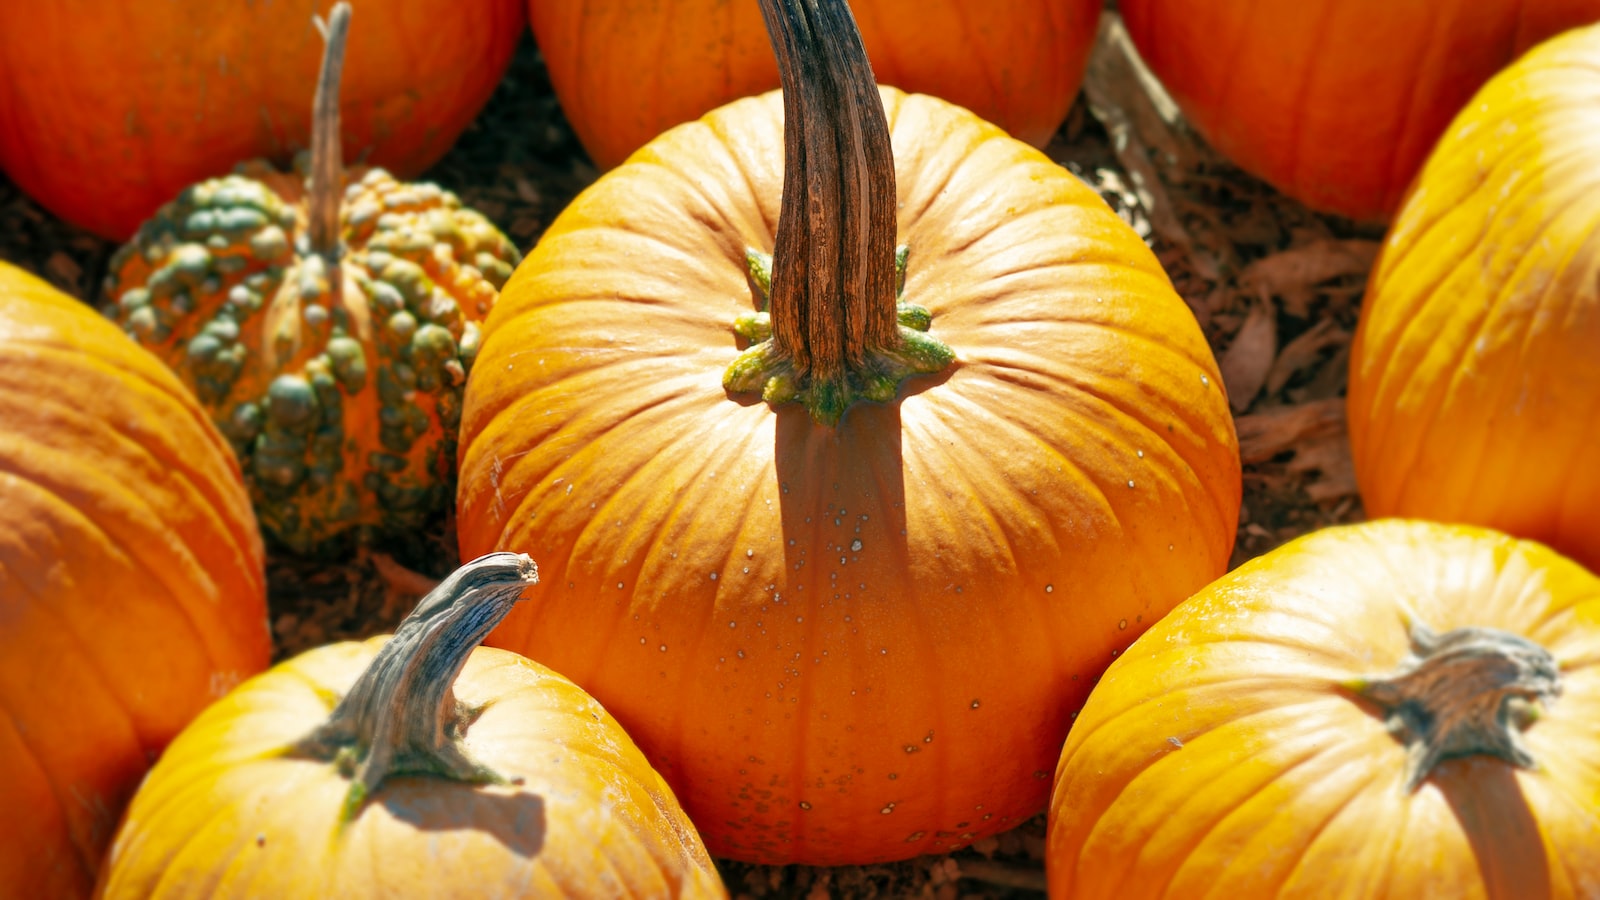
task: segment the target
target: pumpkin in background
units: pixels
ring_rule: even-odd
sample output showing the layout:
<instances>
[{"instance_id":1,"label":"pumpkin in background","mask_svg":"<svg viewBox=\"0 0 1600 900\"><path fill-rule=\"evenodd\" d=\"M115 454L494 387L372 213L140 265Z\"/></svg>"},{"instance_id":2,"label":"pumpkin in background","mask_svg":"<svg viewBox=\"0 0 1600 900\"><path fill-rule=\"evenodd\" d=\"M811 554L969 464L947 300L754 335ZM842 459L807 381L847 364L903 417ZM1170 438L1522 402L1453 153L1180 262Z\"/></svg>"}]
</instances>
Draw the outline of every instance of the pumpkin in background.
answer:
<instances>
[{"instance_id":1,"label":"pumpkin in background","mask_svg":"<svg viewBox=\"0 0 1600 900\"><path fill-rule=\"evenodd\" d=\"M696 0L667 4L622 0L529 0L529 18L562 108L588 153L603 168L611 168L663 131L731 101L778 87L779 77L757 3ZM852 5L879 82L910 92L928 93L961 105L1035 146L1045 146L1065 119L1084 74L1101 6L1100 0L1025 0L980 4L965 0L860 0Z\"/></svg>"},{"instance_id":2,"label":"pumpkin in background","mask_svg":"<svg viewBox=\"0 0 1600 900\"><path fill-rule=\"evenodd\" d=\"M515 654L475 646L538 578L528 557L501 552L467 563L420 602L393 635L311 649L244 684L202 714L169 748L134 798L111 849L98 894L107 898L209 897L485 897L727 898L714 866L666 784L602 706L556 673Z\"/></svg>"},{"instance_id":3,"label":"pumpkin in background","mask_svg":"<svg viewBox=\"0 0 1600 900\"><path fill-rule=\"evenodd\" d=\"M106 286L107 314L180 373L235 448L243 464L263 530L295 552L309 553L350 532L378 534L414 529L451 504L461 394L478 340L478 326L520 256L512 243L485 218L436 185L400 183L381 169L354 169L341 175L338 121L339 65L348 6L340 4L333 19L341 40L329 42L328 76L318 87L318 142L311 153L309 186L303 172L279 173L264 161L244 164L237 174L192 186L160 210L112 260Z\"/></svg>"},{"instance_id":4,"label":"pumpkin in background","mask_svg":"<svg viewBox=\"0 0 1600 900\"><path fill-rule=\"evenodd\" d=\"M87 307L19 269L0 262L0 520L0 811L0 896L66 897L87 895L120 811L155 756L199 710L244 678L265 668L269 657L262 547L236 463L225 442L172 373Z\"/></svg>"},{"instance_id":5,"label":"pumpkin in background","mask_svg":"<svg viewBox=\"0 0 1600 900\"><path fill-rule=\"evenodd\" d=\"M575 199L513 276L489 320L465 402L457 527L464 558L499 547L540 554L548 586L489 638L565 673L611 708L675 789L716 855L763 862L860 863L945 851L1017 824L1041 808L1071 710L1119 648L1227 566L1241 496L1237 446L1215 362L1196 323L1145 244L1094 192L1036 150L943 100L875 87L843 2L763 7L802 48L785 63L788 93L741 100L660 137ZM823 83L796 82L795 64ZM805 34L837 45L824 53Z\"/></svg>"},{"instance_id":6,"label":"pumpkin in background","mask_svg":"<svg viewBox=\"0 0 1600 900\"><path fill-rule=\"evenodd\" d=\"M0 3L0 165L22 189L60 217L109 238L126 241L142 221L189 184L228 172L238 161L262 156L283 165L311 139L307 99L316 80L322 44L311 24L313 14L328 9L326 0L218 3L211 0L162 0L159 11L138 0L54 0L49 4ZM355 0L365 22L350 48L352 70L342 101L345 137L354 157L412 178L441 157L489 98L525 29L525 0L411 0L371 3Z\"/></svg>"},{"instance_id":7,"label":"pumpkin in background","mask_svg":"<svg viewBox=\"0 0 1600 900\"><path fill-rule=\"evenodd\" d=\"M1544 542L1600 572L1600 329L1600 69L1600 26L1552 39L1491 81L1450 126L1392 227L1372 273L1351 355L1347 407L1356 474L1368 513L1476 523Z\"/></svg>"},{"instance_id":8,"label":"pumpkin in background","mask_svg":"<svg viewBox=\"0 0 1600 900\"><path fill-rule=\"evenodd\" d=\"M1365 220L1385 220L1396 210L1406 187L1453 116L1488 78L1536 43L1567 28L1600 20L1600 0L1482 0L1478 2L1395 2L1391 0L1122 0L1118 5L1137 49L1200 133L1239 166L1313 208Z\"/></svg>"},{"instance_id":9,"label":"pumpkin in background","mask_svg":"<svg viewBox=\"0 0 1600 900\"><path fill-rule=\"evenodd\" d=\"M1076 719L1060 760L1049 815L1046 858L1052 898L1281 897L1591 898L1600 895L1600 767L1600 579L1543 546L1479 528L1398 519L1317 531L1249 562L1179 606L1113 663Z\"/></svg>"}]
</instances>

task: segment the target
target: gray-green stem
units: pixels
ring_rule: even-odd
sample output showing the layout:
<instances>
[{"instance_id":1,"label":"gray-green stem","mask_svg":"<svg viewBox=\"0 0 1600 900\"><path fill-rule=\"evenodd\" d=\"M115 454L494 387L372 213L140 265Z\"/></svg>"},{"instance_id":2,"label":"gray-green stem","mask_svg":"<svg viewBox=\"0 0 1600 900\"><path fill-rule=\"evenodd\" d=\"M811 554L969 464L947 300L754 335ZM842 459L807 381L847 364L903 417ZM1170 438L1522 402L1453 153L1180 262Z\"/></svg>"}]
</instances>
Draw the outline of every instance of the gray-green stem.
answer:
<instances>
[{"instance_id":1,"label":"gray-green stem","mask_svg":"<svg viewBox=\"0 0 1600 900\"><path fill-rule=\"evenodd\" d=\"M1493 756L1522 768L1536 768L1536 761L1522 741L1522 731L1536 716L1540 706L1551 702L1561 694L1560 668L1552 655L1537 642L1494 628L1459 628L1440 634L1417 622L1412 628L1413 653L1394 675L1354 681L1347 687L1384 709L1388 726L1407 745L1408 757L1405 787L1408 792L1416 790L1438 763L1451 758L1479 755Z\"/></svg>"},{"instance_id":2,"label":"gray-green stem","mask_svg":"<svg viewBox=\"0 0 1600 900\"><path fill-rule=\"evenodd\" d=\"M525 554L498 552L482 556L460 567L423 598L332 712L329 719L300 744L300 753L333 761L351 781L340 820L352 820L387 777L398 775L431 775L472 783L504 783L508 780L469 757L460 745L464 732L479 712L456 701L452 686L474 648L520 600L526 588L538 582L537 565Z\"/></svg>"},{"instance_id":3,"label":"gray-green stem","mask_svg":"<svg viewBox=\"0 0 1600 900\"><path fill-rule=\"evenodd\" d=\"M729 392L760 391L769 404L800 400L818 423L833 426L856 400L892 400L905 377L940 371L955 360L951 350L927 334L928 311L897 302L907 253L896 245L896 187L887 120L860 36L846 0L760 0L783 85L785 162L783 195L773 255L749 251L746 262L763 310L740 318L734 329L756 342L730 365L723 382Z\"/></svg>"},{"instance_id":4,"label":"gray-green stem","mask_svg":"<svg viewBox=\"0 0 1600 900\"><path fill-rule=\"evenodd\" d=\"M343 64L351 14L348 2L339 2L333 7L325 24L321 19L313 19L326 42L314 98L311 140L311 166L308 199L308 226L311 249L331 264L337 261L340 251L339 211L342 194L342 155L339 99Z\"/></svg>"}]
</instances>

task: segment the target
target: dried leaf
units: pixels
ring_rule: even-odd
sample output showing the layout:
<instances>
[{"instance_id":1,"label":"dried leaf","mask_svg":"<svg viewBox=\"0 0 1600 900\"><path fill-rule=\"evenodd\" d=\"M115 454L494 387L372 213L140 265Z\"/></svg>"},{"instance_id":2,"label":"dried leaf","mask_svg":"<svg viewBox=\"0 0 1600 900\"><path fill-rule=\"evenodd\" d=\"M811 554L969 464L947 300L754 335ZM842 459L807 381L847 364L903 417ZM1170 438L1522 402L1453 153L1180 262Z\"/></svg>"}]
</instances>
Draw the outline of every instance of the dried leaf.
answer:
<instances>
[{"instance_id":1,"label":"dried leaf","mask_svg":"<svg viewBox=\"0 0 1600 900\"><path fill-rule=\"evenodd\" d=\"M1284 346L1273 363L1265 378L1265 390L1268 395L1276 394L1298 373L1317 363L1326 348L1347 343L1350 336L1331 317L1320 320L1311 328Z\"/></svg>"},{"instance_id":2,"label":"dried leaf","mask_svg":"<svg viewBox=\"0 0 1600 900\"><path fill-rule=\"evenodd\" d=\"M1341 430L1338 434L1328 435L1299 447L1287 467L1289 471L1297 473L1317 472L1319 476L1305 485L1306 495L1321 504L1358 493L1347 434Z\"/></svg>"},{"instance_id":3,"label":"dried leaf","mask_svg":"<svg viewBox=\"0 0 1600 900\"><path fill-rule=\"evenodd\" d=\"M58 250L52 253L46 261L46 268L49 278L54 284L73 296L82 297L81 287L82 268L74 258L66 253Z\"/></svg>"},{"instance_id":4,"label":"dried leaf","mask_svg":"<svg viewBox=\"0 0 1600 900\"><path fill-rule=\"evenodd\" d=\"M1302 318L1308 314L1314 285L1345 275L1366 274L1370 269L1379 247L1378 242L1364 239L1344 239L1320 238L1276 253L1250 263L1240 274L1241 287L1252 290L1263 299L1274 296L1283 298L1285 311Z\"/></svg>"},{"instance_id":5,"label":"dried leaf","mask_svg":"<svg viewBox=\"0 0 1600 900\"><path fill-rule=\"evenodd\" d=\"M1264 462L1306 441L1313 441L1336 435L1342 440L1345 434L1345 411L1343 398L1331 398L1295 406L1281 406L1236 418L1235 424L1239 442L1241 461L1247 464Z\"/></svg>"},{"instance_id":6,"label":"dried leaf","mask_svg":"<svg viewBox=\"0 0 1600 900\"><path fill-rule=\"evenodd\" d=\"M1347 342L1339 347L1335 352L1322 366L1313 378L1303 386L1290 390L1287 395L1294 403L1302 403L1336 397L1342 394L1347 384L1349 364L1350 344Z\"/></svg>"},{"instance_id":7,"label":"dried leaf","mask_svg":"<svg viewBox=\"0 0 1600 900\"><path fill-rule=\"evenodd\" d=\"M1262 388L1276 355L1276 331L1275 316L1270 302L1255 305L1219 361L1219 367L1233 408L1237 413L1246 410Z\"/></svg>"}]
</instances>

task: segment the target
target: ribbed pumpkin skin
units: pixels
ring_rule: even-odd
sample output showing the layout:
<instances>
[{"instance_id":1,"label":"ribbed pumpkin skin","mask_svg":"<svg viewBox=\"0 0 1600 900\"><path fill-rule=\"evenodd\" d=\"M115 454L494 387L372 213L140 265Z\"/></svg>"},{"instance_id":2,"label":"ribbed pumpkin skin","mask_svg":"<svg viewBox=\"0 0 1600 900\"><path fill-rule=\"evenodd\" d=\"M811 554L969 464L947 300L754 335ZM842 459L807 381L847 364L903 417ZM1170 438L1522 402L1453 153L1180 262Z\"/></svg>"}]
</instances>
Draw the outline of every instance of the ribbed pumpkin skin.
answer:
<instances>
[{"instance_id":1,"label":"ribbed pumpkin skin","mask_svg":"<svg viewBox=\"0 0 1600 900\"><path fill-rule=\"evenodd\" d=\"M1594 464L1600 427L1600 124L1600 28L1588 28L1550 41L1495 78L1450 127L1395 222L1371 277L1352 353L1347 406L1355 466L1366 508L1374 515L1405 515L1481 524L1542 541L1600 571L1600 468Z\"/></svg>"},{"instance_id":2,"label":"ribbed pumpkin skin","mask_svg":"<svg viewBox=\"0 0 1600 900\"><path fill-rule=\"evenodd\" d=\"M1051 896L1057 898L1227 897L1232 898L1323 897L1580 898L1600 896L1600 769L1600 579L1540 545L1482 529L1403 520L1386 520L1313 533L1247 563L1179 606L1110 667L1076 721L1061 757L1051 806L1046 850ZM1384 718L1337 687L1341 680L1391 674L1409 652L1407 609L1435 631L1471 626L1499 628L1543 644L1561 665L1562 693L1522 735L1540 770L1527 772L1491 756L1442 761L1413 794L1404 790L1406 747L1386 730Z\"/></svg>"},{"instance_id":3,"label":"ribbed pumpkin skin","mask_svg":"<svg viewBox=\"0 0 1600 900\"><path fill-rule=\"evenodd\" d=\"M1479 2L1393 2L1389 0L1124 0L1118 4L1137 49L1205 139L1240 166L1313 208L1366 220L1386 220L1397 207L1408 184L1451 119L1487 79L1533 45L1568 28L1600 20L1598 0L1483 0Z\"/></svg>"},{"instance_id":4,"label":"ribbed pumpkin skin","mask_svg":"<svg viewBox=\"0 0 1600 900\"><path fill-rule=\"evenodd\" d=\"M1146 247L1091 190L1033 149L946 102L884 88L901 204L898 235L911 248L904 299L932 310L932 333L959 355L946 374L905 384L896 403L851 407L836 430L814 424L804 409L728 395L720 379L739 349L730 325L754 304L743 261L746 246L770 251L780 208L783 109L777 92L734 103L662 136L574 200L512 277L490 319L464 404L458 527L463 555L514 547L538 556L545 586L490 636L490 642L545 660L608 704L682 798L714 854L765 862L858 863L949 849L1013 825L1039 808L1071 713L1115 651L1227 566L1241 489L1236 445L1214 361L1194 321Z\"/></svg>"},{"instance_id":5,"label":"ribbed pumpkin skin","mask_svg":"<svg viewBox=\"0 0 1600 900\"><path fill-rule=\"evenodd\" d=\"M243 482L228 446L173 374L87 307L16 268L0 262L0 660L0 845L0 895L11 897L86 896L118 815L154 757L200 709L269 661L263 553Z\"/></svg>"},{"instance_id":6,"label":"ribbed pumpkin skin","mask_svg":"<svg viewBox=\"0 0 1600 900\"><path fill-rule=\"evenodd\" d=\"M682 0L669 4L628 0L529 0L530 20L561 106L586 149L601 168L612 168L659 133L731 101L778 87L778 72L758 4L720 0ZM1019 0L982 4L964 0L860 0L851 4L878 81L908 91L931 94L961 105L1035 146L1045 146L1065 118L1083 77L1101 6L1097 0Z\"/></svg>"},{"instance_id":7,"label":"ribbed pumpkin skin","mask_svg":"<svg viewBox=\"0 0 1600 900\"><path fill-rule=\"evenodd\" d=\"M284 755L286 750L324 721L388 638L318 647L248 682L201 715L173 744L136 795L111 849L98 895L105 898L414 897L462 898L497 897L723 898L727 895L702 844L661 778L605 710L568 680L516 654L485 648L474 649L453 689L461 703L485 709L467 730L463 746L474 759L521 785L477 786L426 776L395 776L381 785L355 819L341 828L338 819L349 783L330 762Z\"/></svg>"},{"instance_id":8,"label":"ribbed pumpkin skin","mask_svg":"<svg viewBox=\"0 0 1600 900\"><path fill-rule=\"evenodd\" d=\"M159 12L136 0L54 0L49 4L0 3L0 165L21 188L57 215L108 238L125 241L143 221L190 183L225 174L239 161L263 156L284 165L295 151L309 146L310 104L323 45L311 19L332 5L322 0L217 3L210 0L163 0ZM354 22L343 80L341 111L346 158L387 168L399 178L413 178L442 156L491 95L526 25L524 0L354 0Z\"/></svg>"}]
</instances>

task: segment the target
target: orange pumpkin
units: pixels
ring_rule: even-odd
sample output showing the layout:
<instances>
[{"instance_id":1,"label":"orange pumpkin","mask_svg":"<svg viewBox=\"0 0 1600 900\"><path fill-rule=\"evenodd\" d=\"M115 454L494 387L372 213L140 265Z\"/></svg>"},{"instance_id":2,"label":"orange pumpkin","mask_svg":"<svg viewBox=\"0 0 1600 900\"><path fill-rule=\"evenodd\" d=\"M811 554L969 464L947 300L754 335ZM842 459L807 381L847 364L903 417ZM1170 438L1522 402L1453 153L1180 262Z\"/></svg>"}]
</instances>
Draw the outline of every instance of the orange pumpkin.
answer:
<instances>
[{"instance_id":1,"label":"orange pumpkin","mask_svg":"<svg viewBox=\"0 0 1600 900\"><path fill-rule=\"evenodd\" d=\"M611 168L663 131L731 101L778 87L779 78L757 3L696 0L666 4L619 0L529 0L529 17L562 108L587 151L602 168ZM1096 32L1101 0L1018 0L980 5L964 0L857 0L853 9L879 81L908 91L929 93L965 107L1033 145L1044 147L1064 120L1078 90Z\"/></svg>"},{"instance_id":2,"label":"orange pumpkin","mask_svg":"<svg viewBox=\"0 0 1600 900\"><path fill-rule=\"evenodd\" d=\"M1121 0L1119 7L1135 45L1198 131L1238 165L1313 208L1365 220L1386 220L1397 207L1408 184L1451 119L1487 79L1535 43L1573 26L1600 20L1600 0L1487 0L1483 2L1394 2L1390 0Z\"/></svg>"},{"instance_id":3,"label":"orange pumpkin","mask_svg":"<svg viewBox=\"0 0 1600 900\"><path fill-rule=\"evenodd\" d=\"M451 503L461 395L476 347L479 325L520 256L514 245L485 218L433 184L403 184L379 168L341 172L337 101L348 5L339 4L332 19L339 38L329 43L329 78L318 86L318 138L309 162L311 172L279 173L262 160L244 164L237 174L191 186L159 211L112 260L106 286L108 316L179 372L239 454L264 531L295 552L311 553L341 536L390 534L419 527Z\"/></svg>"},{"instance_id":4,"label":"orange pumpkin","mask_svg":"<svg viewBox=\"0 0 1600 900\"><path fill-rule=\"evenodd\" d=\"M1590 62L1600 50L1600 26L1564 35L1541 46L1491 81L1446 132L1393 225L1373 271L1351 356L1347 407L1355 467L1366 508L1374 515L1404 515L1480 524L1541 541L1600 571L1600 469L1595 441L1600 429L1600 248L1593 238L1600 226L1600 143L1589 124L1600 111L1600 72Z\"/></svg>"},{"instance_id":5,"label":"orange pumpkin","mask_svg":"<svg viewBox=\"0 0 1600 900\"><path fill-rule=\"evenodd\" d=\"M393 636L316 648L249 681L203 713L170 747L137 793L112 846L98 894L105 898L390 897L485 897L727 898L715 869L667 786L604 708L563 677L514 653L474 647L538 577L531 559L507 553L490 555L465 565L422 600Z\"/></svg>"},{"instance_id":6,"label":"orange pumpkin","mask_svg":"<svg viewBox=\"0 0 1600 900\"><path fill-rule=\"evenodd\" d=\"M843 2L816 3L820 21L790 22L801 4L767 2L784 44L812 34L838 45L825 53L808 41L784 63L788 92L739 101L661 136L575 199L513 276L489 320L465 402L457 527L464 556L504 547L542 554L549 586L491 636L490 642L539 658L590 690L618 716L679 794L715 854L762 862L859 863L950 849L1021 822L1041 806L1071 708L1120 647L1227 566L1240 498L1238 451L1216 365L1195 321L1144 244L1093 191L1034 149L941 99L875 88Z\"/></svg>"},{"instance_id":7,"label":"orange pumpkin","mask_svg":"<svg viewBox=\"0 0 1600 900\"><path fill-rule=\"evenodd\" d=\"M1587 898L1600 896L1600 729L1600 579L1547 548L1484 529L1404 520L1387 520L1315 532L1251 561L1192 597L1138 640L1106 673L1077 718L1060 760L1049 816L1046 862L1052 898L1224 897L1246 900L1283 896L1507 898Z\"/></svg>"},{"instance_id":8,"label":"orange pumpkin","mask_svg":"<svg viewBox=\"0 0 1600 900\"><path fill-rule=\"evenodd\" d=\"M86 896L119 813L157 753L199 710L242 679L265 668L269 654L262 547L237 465L225 442L171 372L87 307L19 269L0 262L0 526L0 811L0 897Z\"/></svg>"},{"instance_id":9,"label":"orange pumpkin","mask_svg":"<svg viewBox=\"0 0 1600 900\"><path fill-rule=\"evenodd\" d=\"M262 156L282 165L309 142L311 121L305 102L315 81L322 44L310 20L329 5L325 0L217 3L210 0L163 0L158 13L139 0L54 0L49 4L0 3L0 165L20 187L57 215L108 238L126 241L140 223L189 184L226 173L238 161ZM402 3L356 2L365 22L349 51L353 71L342 101L345 137L355 157L412 178L444 155L497 85L525 28L525 0L408 0Z\"/></svg>"}]
</instances>

